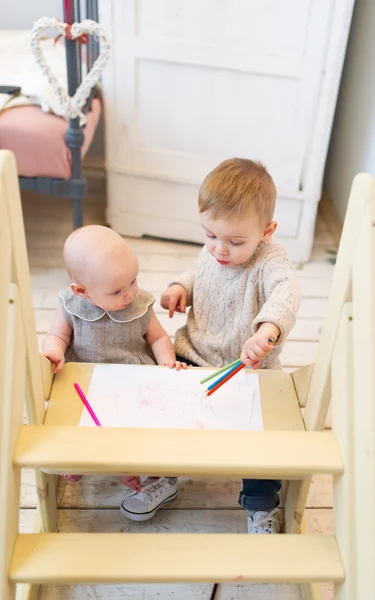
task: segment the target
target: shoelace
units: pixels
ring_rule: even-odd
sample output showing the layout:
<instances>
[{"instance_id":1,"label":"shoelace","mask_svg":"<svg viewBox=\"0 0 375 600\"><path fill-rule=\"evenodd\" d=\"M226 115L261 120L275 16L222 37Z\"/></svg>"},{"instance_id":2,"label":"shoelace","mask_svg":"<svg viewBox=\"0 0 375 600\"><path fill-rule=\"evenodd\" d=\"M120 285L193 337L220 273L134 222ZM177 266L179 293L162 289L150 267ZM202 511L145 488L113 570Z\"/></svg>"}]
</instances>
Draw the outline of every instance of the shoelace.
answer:
<instances>
[{"instance_id":1,"label":"shoelace","mask_svg":"<svg viewBox=\"0 0 375 600\"><path fill-rule=\"evenodd\" d=\"M140 492L134 491L134 493L129 495L128 497L130 497L136 495L140 493L145 493L146 498L149 500L151 496L151 492L155 491L156 490L158 491L157 496L161 493L162 489L161 490L162 486L166 480L167 479L163 477L155 480L153 478L150 482L143 486Z\"/></svg>"},{"instance_id":2,"label":"shoelace","mask_svg":"<svg viewBox=\"0 0 375 600\"><path fill-rule=\"evenodd\" d=\"M142 490L142 492L145 492L145 505L148 506L151 500L158 497L162 492L163 490L164 485L166 481L166 478L161 478L157 480L146 485Z\"/></svg>"},{"instance_id":3,"label":"shoelace","mask_svg":"<svg viewBox=\"0 0 375 600\"><path fill-rule=\"evenodd\" d=\"M271 534L272 530L272 524L278 522L277 516L278 514L278 510L276 507L271 513L262 512L258 515L255 521L253 516L252 521L252 528L255 532L262 531L266 531Z\"/></svg>"}]
</instances>

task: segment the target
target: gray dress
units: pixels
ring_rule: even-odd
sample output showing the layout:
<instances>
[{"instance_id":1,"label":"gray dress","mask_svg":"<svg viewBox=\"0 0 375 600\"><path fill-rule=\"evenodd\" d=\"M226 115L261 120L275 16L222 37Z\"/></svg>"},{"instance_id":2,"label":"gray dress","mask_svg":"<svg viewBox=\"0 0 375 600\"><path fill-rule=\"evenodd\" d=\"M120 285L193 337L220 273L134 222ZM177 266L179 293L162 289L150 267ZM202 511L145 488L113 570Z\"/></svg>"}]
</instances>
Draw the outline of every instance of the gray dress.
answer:
<instances>
[{"instance_id":1,"label":"gray dress","mask_svg":"<svg viewBox=\"0 0 375 600\"><path fill-rule=\"evenodd\" d=\"M156 362L151 349L145 338L151 317L154 300L153 295L141 289L132 303L124 309L113 312L107 312L75 294L69 287L59 292L59 300L66 319L73 331L70 343L65 354L65 362L110 363L141 364L152 365Z\"/></svg>"}]
</instances>

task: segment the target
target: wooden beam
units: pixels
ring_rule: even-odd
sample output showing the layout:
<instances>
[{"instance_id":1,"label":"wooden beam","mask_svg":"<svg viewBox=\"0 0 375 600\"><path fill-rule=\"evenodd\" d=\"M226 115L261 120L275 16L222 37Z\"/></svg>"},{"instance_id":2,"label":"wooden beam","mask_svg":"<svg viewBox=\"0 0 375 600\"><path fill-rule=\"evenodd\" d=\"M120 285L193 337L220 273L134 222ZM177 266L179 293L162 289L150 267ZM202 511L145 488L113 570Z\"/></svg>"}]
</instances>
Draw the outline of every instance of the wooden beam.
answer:
<instances>
[{"instance_id":1,"label":"wooden beam","mask_svg":"<svg viewBox=\"0 0 375 600\"><path fill-rule=\"evenodd\" d=\"M311 581L320 582L341 582L345 578L334 535L293 535L255 536L244 534L175 534L69 533L55 534L23 534L18 536L9 575L12 582L23 583L72 585L77 584L156 583L217 582L298 583Z\"/></svg>"},{"instance_id":2,"label":"wooden beam","mask_svg":"<svg viewBox=\"0 0 375 600\"><path fill-rule=\"evenodd\" d=\"M313 474L339 474L343 472L343 465L337 442L331 432L272 431L226 431L126 429L122 428L88 428L72 426L36 426L24 425L21 430L14 458L14 465L26 468L41 468L48 472L91 473L135 473L139 475L158 473L168 476L200 475L272 478L299 478Z\"/></svg>"}]
</instances>

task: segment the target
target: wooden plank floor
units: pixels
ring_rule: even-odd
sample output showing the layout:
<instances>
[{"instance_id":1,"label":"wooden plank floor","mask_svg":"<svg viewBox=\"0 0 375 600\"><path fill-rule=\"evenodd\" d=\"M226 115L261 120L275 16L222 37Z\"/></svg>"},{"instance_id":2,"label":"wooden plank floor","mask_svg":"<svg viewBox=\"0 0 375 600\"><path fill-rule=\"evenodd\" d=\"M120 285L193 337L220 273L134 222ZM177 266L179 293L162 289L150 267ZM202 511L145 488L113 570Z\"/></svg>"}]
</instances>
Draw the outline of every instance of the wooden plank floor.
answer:
<instances>
[{"instance_id":1,"label":"wooden plank floor","mask_svg":"<svg viewBox=\"0 0 375 600\"><path fill-rule=\"evenodd\" d=\"M91 476L74 485L61 479L58 490L59 517L60 531L78 531L209 532L246 532L246 514L236 503L241 484L240 480L182 479L179 496L173 505L159 512L151 522L142 524L129 522L117 510L127 491L116 478ZM69 201L39 196L32 193L23 193L23 205L33 289L33 298L39 342L41 343L53 316L59 289L67 284L62 257L62 246L71 229L71 211ZM327 251L335 248L335 238L322 210L318 218L313 256L309 264L302 266L296 265L301 285L302 301L296 325L285 347L282 357L283 367L289 371L313 361L315 357L333 272ZM145 239L131 239L131 243L139 258L141 270L139 280L141 286L154 293L156 298L155 309L161 322L171 336L184 320L182 315L170 321L159 305L160 294L174 276L184 270L193 269L200 248L196 245ZM118 600L122 598L170 600L210 599L212 587L205 585L129 585L125 586L110 586L46 587L41 594L41 600ZM332 485L329 477L315 477L309 496L307 518L309 528L312 532L330 531L332 526ZM218 598L222 600L301 600L296 586L236 585L221 587ZM33 473L25 470L22 480L20 529L31 532L35 511L36 498ZM104 182L99 176L90 179L90 196L86 206L86 223L104 223ZM324 586L324 600L332 598L331 586Z\"/></svg>"}]
</instances>

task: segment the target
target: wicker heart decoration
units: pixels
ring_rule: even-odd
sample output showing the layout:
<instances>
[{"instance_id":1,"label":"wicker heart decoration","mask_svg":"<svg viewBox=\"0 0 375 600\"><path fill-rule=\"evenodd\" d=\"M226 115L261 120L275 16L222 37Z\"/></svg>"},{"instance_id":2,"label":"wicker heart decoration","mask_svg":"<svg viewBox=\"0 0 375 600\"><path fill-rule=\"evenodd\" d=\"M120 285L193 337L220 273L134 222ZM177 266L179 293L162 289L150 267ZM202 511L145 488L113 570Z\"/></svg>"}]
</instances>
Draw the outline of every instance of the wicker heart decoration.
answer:
<instances>
[{"instance_id":1,"label":"wicker heart decoration","mask_svg":"<svg viewBox=\"0 0 375 600\"><path fill-rule=\"evenodd\" d=\"M109 58L111 50L111 45L108 39L106 31L96 22L92 20L87 20L70 25L62 22L55 18L42 17L35 23L31 32L31 49L44 75L46 76L56 95L66 118L76 118L81 116L81 112L87 101L93 88L98 82ZM91 69L86 75L76 91L73 97L69 97L65 91L59 84L46 61L40 45L41 40L46 30L54 30L60 35L83 43L87 43L88 35L94 36L100 43L100 53L93 65Z\"/></svg>"}]
</instances>

